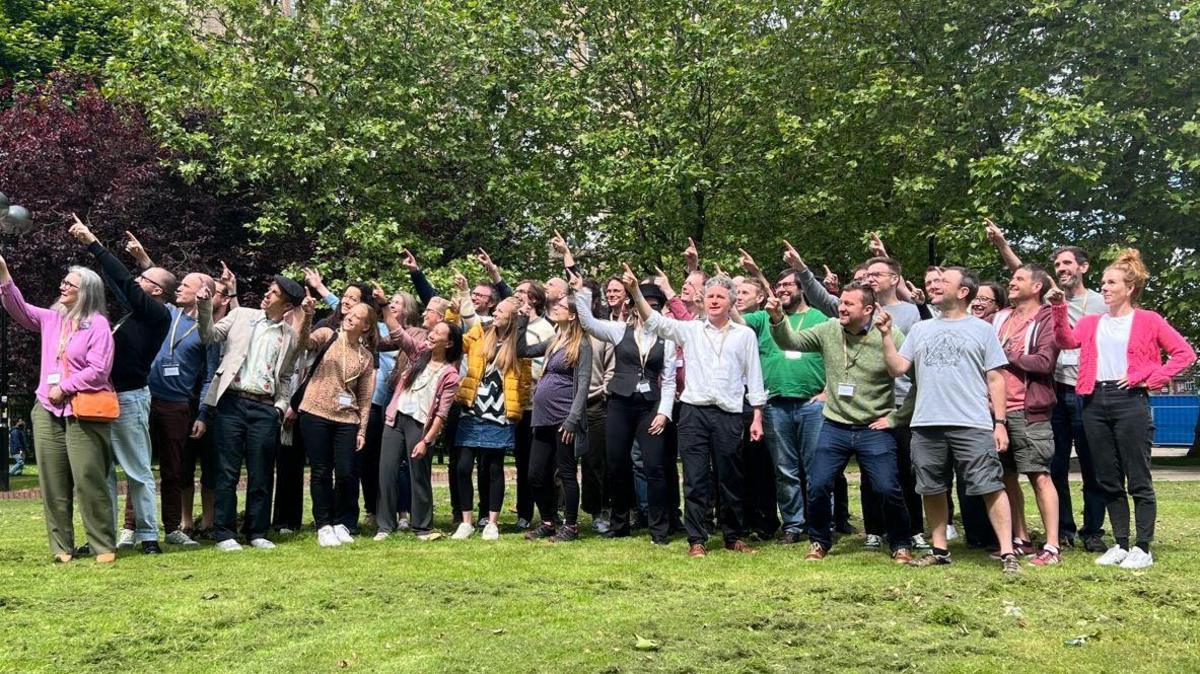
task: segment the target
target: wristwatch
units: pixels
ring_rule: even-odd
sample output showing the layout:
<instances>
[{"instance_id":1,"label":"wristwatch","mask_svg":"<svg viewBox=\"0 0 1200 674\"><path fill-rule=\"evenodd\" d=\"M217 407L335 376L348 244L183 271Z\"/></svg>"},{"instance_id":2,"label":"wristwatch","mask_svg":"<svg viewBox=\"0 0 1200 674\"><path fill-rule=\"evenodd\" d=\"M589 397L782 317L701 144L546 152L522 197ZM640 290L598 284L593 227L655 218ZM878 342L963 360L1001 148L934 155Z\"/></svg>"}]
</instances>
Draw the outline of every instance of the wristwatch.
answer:
<instances>
[{"instance_id":1,"label":"wristwatch","mask_svg":"<svg viewBox=\"0 0 1200 674\"><path fill-rule=\"evenodd\" d=\"M1004 419L994 419L994 425L997 424L1007 427L1008 423L1006 418Z\"/></svg>"}]
</instances>

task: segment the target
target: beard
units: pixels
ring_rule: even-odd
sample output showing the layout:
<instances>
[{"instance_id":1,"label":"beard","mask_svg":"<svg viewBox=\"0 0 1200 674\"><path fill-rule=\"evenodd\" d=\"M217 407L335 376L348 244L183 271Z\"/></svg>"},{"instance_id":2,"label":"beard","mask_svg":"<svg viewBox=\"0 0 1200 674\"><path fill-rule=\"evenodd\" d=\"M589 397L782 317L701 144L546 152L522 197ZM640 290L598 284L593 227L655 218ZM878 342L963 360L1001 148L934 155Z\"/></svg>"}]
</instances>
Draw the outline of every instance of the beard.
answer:
<instances>
[{"instance_id":1,"label":"beard","mask_svg":"<svg viewBox=\"0 0 1200 674\"><path fill-rule=\"evenodd\" d=\"M1065 290L1072 290L1079 286L1081 282L1081 274L1075 273L1066 278L1059 276L1058 279L1058 285Z\"/></svg>"}]
</instances>

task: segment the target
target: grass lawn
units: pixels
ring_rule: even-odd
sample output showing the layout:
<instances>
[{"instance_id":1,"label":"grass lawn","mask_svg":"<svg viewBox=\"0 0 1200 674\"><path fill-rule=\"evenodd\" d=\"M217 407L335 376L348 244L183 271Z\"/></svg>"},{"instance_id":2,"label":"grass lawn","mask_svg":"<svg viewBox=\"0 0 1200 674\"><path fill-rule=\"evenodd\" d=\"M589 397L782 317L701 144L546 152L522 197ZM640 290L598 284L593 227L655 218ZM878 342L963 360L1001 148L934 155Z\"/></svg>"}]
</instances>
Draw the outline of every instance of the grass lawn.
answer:
<instances>
[{"instance_id":1,"label":"grass lawn","mask_svg":"<svg viewBox=\"0 0 1200 674\"><path fill-rule=\"evenodd\" d=\"M862 551L860 536L844 538L823 563L803 563L804 548L762 544L754 557L715 551L705 560L686 559L683 540L658 550L645 537L611 542L591 537L568 545L532 544L509 532L498 543L442 541L423 544L406 535L380 544L363 538L352 546L319 550L310 531L267 552L220 553L210 546L153 557L124 552L113 567L99 567L87 559L57 566L49 562L39 501L0 501L0 671L515 671L598 672L801 671L1197 671L1200 661L1195 635L1200 621L1200 504L1195 497L1196 483L1159 483L1160 533L1156 567L1140 573L1095 567L1090 554L1067 552L1064 565L1007 578L983 554L955 547L952 567L917 569L893 566L883 554ZM439 493L439 525L449 530L447 493ZM1087 634L1081 647L1063 643Z\"/></svg>"}]
</instances>

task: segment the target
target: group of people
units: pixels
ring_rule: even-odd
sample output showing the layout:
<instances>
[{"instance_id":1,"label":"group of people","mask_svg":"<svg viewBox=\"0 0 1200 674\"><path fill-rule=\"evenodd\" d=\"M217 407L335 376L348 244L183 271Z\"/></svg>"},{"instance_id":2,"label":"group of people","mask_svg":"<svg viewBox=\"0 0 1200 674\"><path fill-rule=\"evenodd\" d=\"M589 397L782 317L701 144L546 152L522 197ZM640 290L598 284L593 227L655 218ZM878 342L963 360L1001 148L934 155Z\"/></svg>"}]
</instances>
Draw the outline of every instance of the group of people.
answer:
<instances>
[{"instance_id":1,"label":"group of people","mask_svg":"<svg viewBox=\"0 0 1200 674\"><path fill-rule=\"evenodd\" d=\"M26 303L0 258L0 300L18 324L41 335L41 367L32 422L50 549L60 562L85 554L111 563L119 546L160 554L160 531L169 545L192 546L206 536L222 551L275 547L271 539L301 529L306 462L318 545L351 544L364 530L379 541L409 530L420 541L436 541L432 460L439 447L448 453L453 540L500 538L506 487L505 457L515 457L516 527L527 539L569 543L586 534L582 510L596 536L621 539L643 529L656 546L683 535L689 556L702 558L718 529L726 551L753 554L755 540L808 545L805 560L824 560L839 534L851 533L845 471L851 457L860 467L862 520L868 548L888 548L895 563L948 565L956 506L968 545L990 548L1005 572L1058 564L1064 545L1099 553L1097 564L1150 567L1155 515L1148 394L1196 360L1194 350L1160 315L1137 306L1149 276L1136 250L1125 250L1104 271L1099 294L1084 286L1090 258L1071 245L1053 252L1052 271L1020 260L990 220L984 230L1012 273L1006 284L985 282L963 266L929 267L917 288L875 236L867 259L843 287L829 269L819 280L790 243L783 242L783 271L773 280L742 250L743 275L705 274L694 242L683 252L688 272L678 294L662 270L640 277L629 266L602 281L589 279L557 232L550 244L563 261L563 276L509 284L484 250L477 255L490 278L473 286L461 275L444 295L433 286L410 251L401 256L415 291L387 294L378 284L350 283L336 296L312 268L303 283L276 275L257 309L237 306L237 277L223 264L218 278L196 271L179 276L154 264L132 233L124 245L139 267L132 272L77 219L69 233L93 254L102 272L71 266L49 310ZM1083 475L1083 522L1077 529L1067 475L1073 450ZM1024 509L1021 475L1033 490L1045 540L1035 545ZM118 532L116 465L126 473L126 509ZM72 511L77 500L88 543L75 548ZM114 324L106 316L105 285L125 311ZM196 465L200 465L202 517L193 520ZM111 419L95 409L103 394L119 403ZM318 297L332 312L314 325ZM153 479L151 456L158 456L162 486Z\"/></svg>"}]
</instances>

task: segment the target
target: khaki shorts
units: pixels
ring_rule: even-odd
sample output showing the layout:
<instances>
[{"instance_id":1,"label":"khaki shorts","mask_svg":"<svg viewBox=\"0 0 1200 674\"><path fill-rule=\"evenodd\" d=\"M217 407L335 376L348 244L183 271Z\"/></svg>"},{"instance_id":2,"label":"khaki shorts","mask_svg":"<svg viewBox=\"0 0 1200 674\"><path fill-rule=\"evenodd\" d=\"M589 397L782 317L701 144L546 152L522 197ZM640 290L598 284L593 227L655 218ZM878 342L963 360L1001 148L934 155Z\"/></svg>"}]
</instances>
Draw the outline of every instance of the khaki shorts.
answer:
<instances>
[{"instance_id":1,"label":"khaki shorts","mask_svg":"<svg viewBox=\"0 0 1200 674\"><path fill-rule=\"evenodd\" d=\"M1050 421L1028 422L1022 411L1007 413L1007 426L1009 442L1008 450L999 455L1006 474L1030 474L1050 472L1050 466L1054 453L1053 433Z\"/></svg>"},{"instance_id":2,"label":"khaki shorts","mask_svg":"<svg viewBox=\"0 0 1200 674\"><path fill-rule=\"evenodd\" d=\"M984 429L961 427L932 426L912 428L911 454L916 493L923 495L933 495L943 493L949 490L956 466L961 473L966 494L974 496L1003 491L1003 470L996 450L992 432Z\"/></svg>"}]
</instances>

